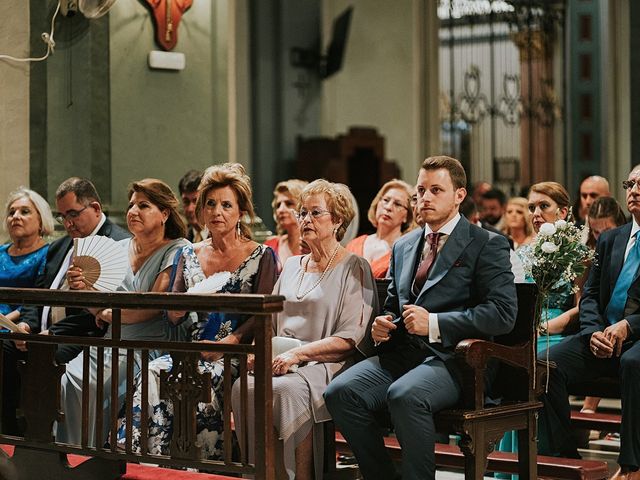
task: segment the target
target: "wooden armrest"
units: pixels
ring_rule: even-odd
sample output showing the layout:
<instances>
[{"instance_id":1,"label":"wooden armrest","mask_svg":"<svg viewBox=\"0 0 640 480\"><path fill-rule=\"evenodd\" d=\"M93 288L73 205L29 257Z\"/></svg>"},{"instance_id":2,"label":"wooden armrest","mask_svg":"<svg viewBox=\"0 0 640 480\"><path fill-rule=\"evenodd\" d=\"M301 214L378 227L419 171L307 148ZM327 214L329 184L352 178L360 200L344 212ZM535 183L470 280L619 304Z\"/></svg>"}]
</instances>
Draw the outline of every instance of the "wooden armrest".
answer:
<instances>
[{"instance_id":1,"label":"wooden armrest","mask_svg":"<svg viewBox=\"0 0 640 480\"><path fill-rule=\"evenodd\" d=\"M485 368L490 358L494 358L516 367L520 367L527 370L530 362L528 356L530 345L527 343L519 345L511 346L504 345L484 340L476 339L466 339L458 343L455 350L457 358L473 368Z\"/></svg>"},{"instance_id":2,"label":"wooden armrest","mask_svg":"<svg viewBox=\"0 0 640 480\"><path fill-rule=\"evenodd\" d=\"M485 397L485 375L489 360L493 358L513 366L521 368L530 373L531 368L531 347L529 343L511 346L504 345L489 341L478 339L467 339L458 343L455 352L457 361L462 373L462 400L464 408L480 409L484 407Z\"/></svg>"}]
</instances>

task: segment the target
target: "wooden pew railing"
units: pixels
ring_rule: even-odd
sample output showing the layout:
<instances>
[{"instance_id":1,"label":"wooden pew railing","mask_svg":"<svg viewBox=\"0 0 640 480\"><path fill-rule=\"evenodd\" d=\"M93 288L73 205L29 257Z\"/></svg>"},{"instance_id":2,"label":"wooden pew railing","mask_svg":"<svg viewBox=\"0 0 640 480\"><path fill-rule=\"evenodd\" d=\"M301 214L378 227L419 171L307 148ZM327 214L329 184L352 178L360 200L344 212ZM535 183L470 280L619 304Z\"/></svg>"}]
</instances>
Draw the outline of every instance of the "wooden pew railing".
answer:
<instances>
[{"instance_id":1,"label":"wooden pew railing","mask_svg":"<svg viewBox=\"0 0 640 480\"><path fill-rule=\"evenodd\" d=\"M188 467L223 473L255 475L257 479L274 480L274 448L272 438L271 314L282 310L284 298L280 296L231 294L200 295L149 293L114 293L0 288L0 303L19 305L43 305L91 308L113 308L112 339L0 333L1 340L26 340L28 344L28 360L21 366L22 386L22 410L27 423L24 437L0 435L0 443L16 445L14 456L3 460L18 474L17 478L114 479L123 474L127 462L145 462L177 467ZM125 340L121 338L121 309L149 309L187 311L213 311L254 315L254 344L227 345L164 341ZM220 352L224 359L224 454L221 462L201 458L201 449L196 440L196 406L198 401L210 401L210 376L198 374L197 364L201 352ZM174 402L174 426L169 456L149 454L147 443L147 392L149 355L151 351L170 352L173 358L172 372L161 376L161 394ZM241 400L244 407L248 407L247 384L247 357L250 353L255 355L254 378L255 445L241 445L241 455L238 460L232 455L231 381L230 365L233 357L239 361ZM60 412L60 381L66 366L56 364L54 358L57 344L82 345L84 354L82 412ZM126 350L126 447L120 450L115 440L106 448L101 433L107 424L111 439L116 439L116 428L119 408L118 395L124 379L118 379L119 350ZM142 397L140 454L132 450L132 410L136 353L141 361ZM82 415L81 446L56 442L53 432L54 422L61 422L68 415ZM111 405L110 418L103 424L103 403L96 400L96 438L89 438L89 389L93 389L98 400L106 395ZM104 349L112 349L111 384L103 391L102 362ZM88 380L89 352L94 346L98 354L97 378L95 382ZM93 458L72 469L66 463L67 452ZM255 448L254 463L249 463L247 457L248 447ZM3 367L0 354L0 375Z\"/></svg>"}]
</instances>

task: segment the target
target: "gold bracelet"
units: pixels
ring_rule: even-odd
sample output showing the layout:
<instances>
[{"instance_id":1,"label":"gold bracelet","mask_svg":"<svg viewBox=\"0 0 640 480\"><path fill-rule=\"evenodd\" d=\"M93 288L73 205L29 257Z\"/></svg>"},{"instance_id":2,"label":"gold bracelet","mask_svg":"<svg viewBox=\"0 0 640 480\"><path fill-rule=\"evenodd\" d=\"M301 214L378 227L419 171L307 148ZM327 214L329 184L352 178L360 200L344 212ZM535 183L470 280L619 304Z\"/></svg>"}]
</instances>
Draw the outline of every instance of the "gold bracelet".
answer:
<instances>
[{"instance_id":1,"label":"gold bracelet","mask_svg":"<svg viewBox=\"0 0 640 480\"><path fill-rule=\"evenodd\" d=\"M541 323L538 328L538 333L540 336L544 336L548 334L548 329L546 323Z\"/></svg>"}]
</instances>

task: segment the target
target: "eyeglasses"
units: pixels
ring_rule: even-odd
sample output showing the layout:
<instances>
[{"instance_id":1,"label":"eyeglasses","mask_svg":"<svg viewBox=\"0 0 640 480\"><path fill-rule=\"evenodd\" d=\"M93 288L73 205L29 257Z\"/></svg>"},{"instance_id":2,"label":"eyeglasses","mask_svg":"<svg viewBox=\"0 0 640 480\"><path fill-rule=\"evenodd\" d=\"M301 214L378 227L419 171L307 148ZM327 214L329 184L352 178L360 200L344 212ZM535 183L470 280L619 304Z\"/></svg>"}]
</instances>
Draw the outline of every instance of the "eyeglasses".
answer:
<instances>
[{"instance_id":1,"label":"eyeglasses","mask_svg":"<svg viewBox=\"0 0 640 480\"><path fill-rule=\"evenodd\" d=\"M380 203L394 210L407 209L408 209L408 207L400 202L390 197L384 197L380 199Z\"/></svg>"},{"instance_id":2,"label":"eyeglasses","mask_svg":"<svg viewBox=\"0 0 640 480\"><path fill-rule=\"evenodd\" d=\"M317 209L313 209L309 211L303 209L296 213L295 212L296 219L300 222L304 220L310 213L312 220L315 220L321 216L332 213L327 210Z\"/></svg>"},{"instance_id":3,"label":"eyeglasses","mask_svg":"<svg viewBox=\"0 0 640 480\"><path fill-rule=\"evenodd\" d=\"M67 221L72 221L78 218L83 211L89 207L88 205L83 208L79 210L70 210L65 214L59 212L55 215L55 219L61 224L63 224Z\"/></svg>"},{"instance_id":4,"label":"eyeglasses","mask_svg":"<svg viewBox=\"0 0 640 480\"><path fill-rule=\"evenodd\" d=\"M636 180L625 180L627 181L623 181L622 184L624 190L632 190L636 185L640 190L640 182Z\"/></svg>"}]
</instances>

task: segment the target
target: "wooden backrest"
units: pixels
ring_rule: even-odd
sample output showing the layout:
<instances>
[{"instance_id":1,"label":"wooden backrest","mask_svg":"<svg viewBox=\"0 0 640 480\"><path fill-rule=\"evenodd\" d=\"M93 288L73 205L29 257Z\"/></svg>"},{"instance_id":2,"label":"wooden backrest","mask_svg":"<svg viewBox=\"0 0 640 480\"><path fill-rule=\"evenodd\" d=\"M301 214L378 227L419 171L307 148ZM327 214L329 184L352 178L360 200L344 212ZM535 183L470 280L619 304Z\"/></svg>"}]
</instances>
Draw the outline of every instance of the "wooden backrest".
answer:
<instances>
[{"instance_id":1,"label":"wooden backrest","mask_svg":"<svg viewBox=\"0 0 640 480\"><path fill-rule=\"evenodd\" d=\"M515 401L530 401L535 397L530 378L536 370L536 342L537 334L534 323L537 294L537 286L532 283L517 283L516 287L518 307L516 322L511 332L495 337L493 342L478 342L471 339L462 341L458 348L464 379L465 398L463 402L467 408L484 404L485 385L479 385L488 374L492 387L490 393L492 397L500 397ZM380 306L384 305L387 290L390 280L376 280Z\"/></svg>"},{"instance_id":2,"label":"wooden backrest","mask_svg":"<svg viewBox=\"0 0 640 480\"><path fill-rule=\"evenodd\" d=\"M517 283L516 286L518 307L518 311L515 325L511 332L507 334L495 337L494 341L500 344L509 346L523 344L532 340L532 333L534 332L533 323L535 312L537 296L537 286L533 283Z\"/></svg>"},{"instance_id":3,"label":"wooden backrest","mask_svg":"<svg viewBox=\"0 0 640 480\"><path fill-rule=\"evenodd\" d=\"M523 344L531 340L532 336L532 323L535 313L535 307L537 296L537 288L535 284L531 283L518 283L516 285L518 308L518 312L515 326L511 332L507 334L495 337L494 342L507 346ZM386 299L388 287L391 281L390 279L376 279L376 284L380 307L383 307Z\"/></svg>"},{"instance_id":4,"label":"wooden backrest","mask_svg":"<svg viewBox=\"0 0 640 480\"><path fill-rule=\"evenodd\" d=\"M515 285L517 290L518 311L515 326L510 333L496 337L494 341L499 344L513 348L513 351L507 352L497 368L496 375L492 385L492 396L498 396L510 401L525 401L534 400L535 396L532 379L536 373L537 347L537 330L535 326L535 313L538 289L534 283L520 283ZM508 364L509 359L514 364Z\"/></svg>"}]
</instances>

